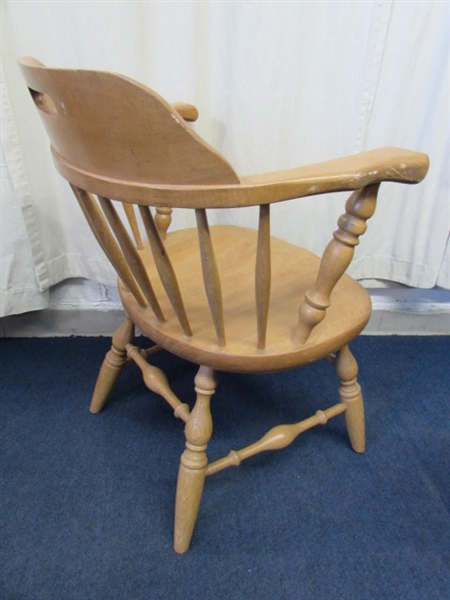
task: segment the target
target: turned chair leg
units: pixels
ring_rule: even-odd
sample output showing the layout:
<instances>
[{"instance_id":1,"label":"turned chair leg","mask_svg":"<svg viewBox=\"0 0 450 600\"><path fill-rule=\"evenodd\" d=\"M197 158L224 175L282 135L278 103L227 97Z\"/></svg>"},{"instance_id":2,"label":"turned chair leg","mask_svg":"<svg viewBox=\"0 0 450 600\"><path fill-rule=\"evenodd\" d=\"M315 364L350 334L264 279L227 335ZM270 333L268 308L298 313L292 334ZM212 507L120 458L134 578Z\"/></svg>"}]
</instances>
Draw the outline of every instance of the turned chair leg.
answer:
<instances>
[{"instance_id":1,"label":"turned chair leg","mask_svg":"<svg viewBox=\"0 0 450 600\"><path fill-rule=\"evenodd\" d=\"M128 316L125 320L119 327L113 335L111 348L106 355L99 373L91 401L90 410L91 413L97 413L101 411L104 406L111 391L127 361L127 353L125 347L127 344L131 344L134 340L134 324Z\"/></svg>"},{"instance_id":2,"label":"turned chair leg","mask_svg":"<svg viewBox=\"0 0 450 600\"><path fill-rule=\"evenodd\" d=\"M348 433L352 447L355 451L361 453L365 451L365 440L364 409L361 389L357 381L358 367L357 363L348 346L346 345L337 352L335 364L335 369L340 383L339 390L340 401L346 405L345 419Z\"/></svg>"},{"instance_id":3,"label":"turned chair leg","mask_svg":"<svg viewBox=\"0 0 450 600\"><path fill-rule=\"evenodd\" d=\"M207 444L212 434L213 425L210 410L210 399L215 390L217 383L213 369L201 366L195 379L195 389L197 393L197 400L186 424L185 432L186 436L186 448L181 457L176 494L174 544L175 551L182 554L188 550L191 540L197 516L203 490L208 460L206 453Z\"/></svg>"}]
</instances>

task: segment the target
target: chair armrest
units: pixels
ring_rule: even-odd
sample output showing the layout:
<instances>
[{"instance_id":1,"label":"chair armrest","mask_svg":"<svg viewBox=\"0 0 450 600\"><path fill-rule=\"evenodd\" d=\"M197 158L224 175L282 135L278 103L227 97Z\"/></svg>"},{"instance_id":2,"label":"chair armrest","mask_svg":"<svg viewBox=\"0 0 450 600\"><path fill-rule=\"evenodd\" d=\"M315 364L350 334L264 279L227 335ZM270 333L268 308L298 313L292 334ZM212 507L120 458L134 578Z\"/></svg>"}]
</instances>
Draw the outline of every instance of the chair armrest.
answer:
<instances>
[{"instance_id":1,"label":"chair armrest","mask_svg":"<svg viewBox=\"0 0 450 600\"><path fill-rule=\"evenodd\" d=\"M389 181L413 184L422 180L427 173L429 161L425 154L396 148L383 148L340 159L282 171L240 177L239 182L210 184L206 181L200 184L170 185L162 183L122 180L118 180L97 174L93 176L88 172L67 162L53 147L52 152L58 170L63 177L82 189L91 189L97 194L107 197L114 197L133 202L138 199L140 203L153 206L178 208L228 208L261 205L292 199L339 191L354 191L372 184L378 184L383 181Z\"/></svg>"},{"instance_id":2,"label":"chair armrest","mask_svg":"<svg viewBox=\"0 0 450 600\"><path fill-rule=\"evenodd\" d=\"M172 106L184 120L189 122L193 122L197 120L199 115L197 108L193 105L186 103L179 102L171 104Z\"/></svg>"},{"instance_id":3,"label":"chair armrest","mask_svg":"<svg viewBox=\"0 0 450 600\"><path fill-rule=\"evenodd\" d=\"M314 164L302 167L274 172L244 176L240 178L241 185L245 187L260 187L262 196L268 195L269 202L336 191L348 191L358 189L374 183L389 181L413 184L421 181L425 176L428 170L429 160L426 154L394 147L386 147L334 160Z\"/></svg>"}]
</instances>

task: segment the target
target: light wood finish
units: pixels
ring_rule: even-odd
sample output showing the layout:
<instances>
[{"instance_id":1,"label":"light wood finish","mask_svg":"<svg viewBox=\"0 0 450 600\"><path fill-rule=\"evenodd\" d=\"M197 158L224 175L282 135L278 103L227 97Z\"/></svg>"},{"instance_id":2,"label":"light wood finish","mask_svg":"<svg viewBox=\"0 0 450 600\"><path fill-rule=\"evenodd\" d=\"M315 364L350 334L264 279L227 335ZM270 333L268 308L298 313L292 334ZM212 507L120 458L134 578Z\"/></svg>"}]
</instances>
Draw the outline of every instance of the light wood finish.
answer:
<instances>
[{"instance_id":1,"label":"light wood finish","mask_svg":"<svg viewBox=\"0 0 450 600\"><path fill-rule=\"evenodd\" d=\"M255 282L256 304L257 332L257 345L258 349L264 349L266 344L266 338L270 298L271 282L271 260L270 237L270 205L261 205L260 210L258 236L256 264L256 278Z\"/></svg>"},{"instance_id":2,"label":"light wood finish","mask_svg":"<svg viewBox=\"0 0 450 600\"><path fill-rule=\"evenodd\" d=\"M211 236L205 209L197 209L196 214L203 278L209 305L217 337L217 342L219 346L226 346L221 285L213 245L211 241Z\"/></svg>"},{"instance_id":3,"label":"light wood finish","mask_svg":"<svg viewBox=\"0 0 450 600\"><path fill-rule=\"evenodd\" d=\"M192 332L188 320L178 284L173 268L158 231L150 211L147 207L139 206L142 218L158 272L162 283L184 333L188 336L192 336Z\"/></svg>"},{"instance_id":4,"label":"light wood finish","mask_svg":"<svg viewBox=\"0 0 450 600\"><path fill-rule=\"evenodd\" d=\"M131 270L136 281L159 322L164 322L164 316L162 312L151 283L138 252L133 244L129 235L110 200L99 196L99 203L119 243L125 259Z\"/></svg>"},{"instance_id":5,"label":"light wood finish","mask_svg":"<svg viewBox=\"0 0 450 600\"><path fill-rule=\"evenodd\" d=\"M313 416L294 424L286 425L279 425L271 429L258 441L238 451L231 450L227 456L214 462L209 464L206 471L206 475L211 475L231 466L239 466L242 461L262 452L283 449L289 445L303 432L319 424L326 424L329 419L345 412L347 408L345 404L341 403L333 406L323 411L319 409Z\"/></svg>"},{"instance_id":6,"label":"light wood finish","mask_svg":"<svg viewBox=\"0 0 450 600\"><path fill-rule=\"evenodd\" d=\"M160 236L163 241L166 239L168 229L169 229L172 219L172 209L169 207L156 207L156 216L155 220L158 231Z\"/></svg>"},{"instance_id":7,"label":"light wood finish","mask_svg":"<svg viewBox=\"0 0 450 600\"><path fill-rule=\"evenodd\" d=\"M158 322L150 308L140 307L126 287L119 281L119 290L123 303L134 322L152 340L175 354L195 363L208 365L218 370L241 372L261 372L282 370L317 360L346 344L362 330L370 317L371 309L370 298L366 290L347 275L343 276L333 290L333 301L327 312L327 317L313 331L307 344L299 345L293 339L300 301L305 292L314 285L320 265L320 259L310 252L273 237L271 241L272 285L265 349L258 349L255 285L255 268L258 231L234 226L215 226L210 228L211 243L214 248L217 271L221 276L223 319L226 325L226 345L219 347L202 274L202 264L196 228L170 232L164 245L173 264L193 335L188 338L184 335L174 311L157 276L157 270L148 247L143 251L143 259L166 319L163 325Z\"/></svg>"},{"instance_id":8,"label":"light wood finish","mask_svg":"<svg viewBox=\"0 0 450 600\"><path fill-rule=\"evenodd\" d=\"M144 381L146 385L150 390L159 395L166 400L173 409L175 417L182 419L183 421L187 421L190 413L189 407L186 403L182 403L169 386L167 378L162 370L149 364L146 359L142 354L138 347L128 344L126 346L127 356L133 360L138 365L142 372Z\"/></svg>"},{"instance_id":9,"label":"light wood finish","mask_svg":"<svg viewBox=\"0 0 450 600\"><path fill-rule=\"evenodd\" d=\"M341 348L337 353L335 364L336 372L340 382L339 393L341 401L346 407L345 419L348 433L352 447L357 452L361 453L365 451L365 435L364 412L363 400L360 386L357 381L358 367L357 363L347 344Z\"/></svg>"},{"instance_id":10,"label":"light wood finish","mask_svg":"<svg viewBox=\"0 0 450 600\"><path fill-rule=\"evenodd\" d=\"M133 205L124 202L123 206L135 240L136 244L138 250L142 250L143 246L138 224L138 223Z\"/></svg>"},{"instance_id":11,"label":"light wood finish","mask_svg":"<svg viewBox=\"0 0 450 600\"><path fill-rule=\"evenodd\" d=\"M252 206L340 191L354 191L366 186L385 181L413 184L421 181L426 175L428 168L428 159L425 154L393 147L386 147L343 158L289 170L259 175L242 176L234 185L220 184L191 185L187 184L167 185L156 183L145 183L95 175L70 163L53 148L52 151L56 166L61 175L84 189L89 189L98 194L147 205L180 208L207 208L211 206L211 199L214 198L214 206L218 208L232 208L242 206Z\"/></svg>"},{"instance_id":12,"label":"light wood finish","mask_svg":"<svg viewBox=\"0 0 450 600\"><path fill-rule=\"evenodd\" d=\"M118 175L121 181L140 182L145 186L148 181L165 185L201 185L213 182L220 185L240 182L230 165L217 151L201 139L166 100L145 86L121 75L98 71L47 68L34 59L26 58L19 61L33 99L39 94L41 99L48 99L54 105L56 114L43 110L41 102L36 104L52 143L53 156L61 156L63 163L98 180L114 180ZM103 192L69 178L73 184L106 198L122 198L115 193ZM170 201L159 206L174 206Z\"/></svg>"},{"instance_id":13,"label":"light wood finish","mask_svg":"<svg viewBox=\"0 0 450 600\"><path fill-rule=\"evenodd\" d=\"M90 410L100 411L122 367L132 361L138 365L149 389L163 397L186 424L186 448L181 458L176 497L174 545L177 552L185 552L189 547L201 499L205 477L263 451L284 448L306 430L344 412L351 445L357 453L365 450L362 392L357 381L358 366L347 345L362 331L372 312L368 292L344 273L375 209L378 188L382 182L419 183L428 170L428 156L415 151L389 147L295 169L238 177L228 161L198 136L185 121L195 120L199 114L192 105L170 104L153 91L123 76L104 72L48 68L30 57L19 63L33 101L49 135L56 169L69 181L92 231L119 275L119 290L127 317L115 335L102 367ZM339 402L300 422L272 427L262 438L208 465L206 450L212 431L210 399L216 388L216 371L253 372L280 371L305 365L323 358L333 363L339 382ZM270 235L270 203L338 191L352 192L322 258ZM172 391L163 372L146 361L154 349L145 352L133 346L134 325L160 347L201 366L195 381L197 399L192 412ZM209 226L205 209L259 206L260 213L254 229L226 226ZM169 232L173 207L195 209L197 228ZM122 202L128 224L121 222Z\"/></svg>"},{"instance_id":14,"label":"light wood finish","mask_svg":"<svg viewBox=\"0 0 450 600\"><path fill-rule=\"evenodd\" d=\"M174 548L176 552L181 553L185 552L190 544L203 490L206 473L207 462L206 449L212 434L213 426L210 409L210 398L214 394L217 383L214 371L210 367L201 366L195 379L195 389L197 393L197 399L193 410L187 422L185 431L186 439L186 448L181 457L178 479L175 512Z\"/></svg>"},{"instance_id":15,"label":"light wood finish","mask_svg":"<svg viewBox=\"0 0 450 600\"><path fill-rule=\"evenodd\" d=\"M354 255L354 248L359 242L359 238L367 229L366 220L372 216L375 210L379 183L364 188L352 194L346 204L346 213L340 217L338 222L339 228L333 235L333 239L327 247L323 255L318 275L313 289L306 293L299 312L299 322L294 335L295 342L302 344L306 342L313 328L325 318L326 310L330 304L333 289L348 267Z\"/></svg>"},{"instance_id":16,"label":"light wood finish","mask_svg":"<svg viewBox=\"0 0 450 600\"><path fill-rule=\"evenodd\" d=\"M107 222L103 213L92 195L74 186L71 187L75 195L79 202L81 208L97 240L121 279L133 295L140 306L146 306L146 300L140 288L137 284L133 276L132 271L120 249L120 248L108 227Z\"/></svg>"},{"instance_id":17,"label":"light wood finish","mask_svg":"<svg viewBox=\"0 0 450 600\"><path fill-rule=\"evenodd\" d=\"M199 115L197 108L193 105L186 103L180 102L172 103L172 106L176 111L185 121L192 122L197 120Z\"/></svg>"},{"instance_id":18,"label":"light wood finish","mask_svg":"<svg viewBox=\"0 0 450 600\"><path fill-rule=\"evenodd\" d=\"M119 75L105 72L48 68L28 56L18 62L51 140L55 164L61 175L74 185L102 196L136 203L165 207L195 208L252 206L336 191L352 191L382 181L416 183L422 180L429 168L426 154L398 148L384 148L312 165L269 173L250 175L239 178L226 160L200 138L179 116L175 109L156 93L141 84ZM41 108L45 99L54 106L56 114ZM158 139L158 144L152 144L151 139Z\"/></svg>"},{"instance_id":19,"label":"light wood finish","mask_svg":"<svg viewBox=\"0 0 450 600\"><path fill-rule=\"evenodd\" d=\"M135 331L134 324L128 316L114 334L111 348L106 355L99 373L93 394L90 406L90 411L95 414L101 411L124 366L127 364L127 357L126 346L134 341L134 335Z\"/></svg>"}]
</instances>

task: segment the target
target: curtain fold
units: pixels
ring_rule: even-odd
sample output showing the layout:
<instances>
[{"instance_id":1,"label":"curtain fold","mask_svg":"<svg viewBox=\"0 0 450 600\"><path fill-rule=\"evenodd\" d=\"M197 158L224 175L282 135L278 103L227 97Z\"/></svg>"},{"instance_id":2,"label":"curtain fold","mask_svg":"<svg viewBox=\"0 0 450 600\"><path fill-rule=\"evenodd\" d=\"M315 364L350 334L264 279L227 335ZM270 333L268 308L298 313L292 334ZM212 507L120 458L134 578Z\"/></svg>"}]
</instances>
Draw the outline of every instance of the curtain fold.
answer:
<instances>
[{"instance_id":1,"label":"curtain fold","mask_svg":"<svg viewBox=\"0 0 450 600\"><path fill-rule=\"evenodd\" d=\"M51 66L110 69L140 80L171 101L183 100L197 105L201 117L193 127L229 160L239 174L278 170L334 158L385 145L402 146L427 152L432 163L426 180L418 186L381 185L378 209L357 251L349 273L360 279L385 279L417 287L449 286L448 126L449 91L448 72L448 3L436 2L228 2L18 2L2 0L2 160L1 316L46 307L49 287L69 277L84 277L112 285L116 277L93 237L70 190L53 168L47 138L15 62L20 55L31 55ZM321 253L329 240L344 206L345 195L295 200L274 206L273 234ZM230 222L256 227L257 215L252 209L239 212L212 212L211 222ZM174 228L194 223L189 211L174 211Z\"/></svg>"}]
</instances>

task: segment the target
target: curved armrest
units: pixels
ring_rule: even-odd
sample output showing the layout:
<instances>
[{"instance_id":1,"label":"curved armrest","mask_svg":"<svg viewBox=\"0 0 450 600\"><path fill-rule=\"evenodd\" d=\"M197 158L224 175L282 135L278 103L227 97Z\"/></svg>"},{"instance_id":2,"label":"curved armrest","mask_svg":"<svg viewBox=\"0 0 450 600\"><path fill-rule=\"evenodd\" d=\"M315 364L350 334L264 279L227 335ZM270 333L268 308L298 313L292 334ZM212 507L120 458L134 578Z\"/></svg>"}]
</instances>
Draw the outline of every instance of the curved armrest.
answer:
<instances>
[{"instance_id":1,"label":"curved armrest","mask_svg":"<svg viewBox=\"0 0 450 600\"><path fill-rule=\"evenodd\" d=\"M178 102L176 103L172 103L172 106L184 120L189 122L193 122L197 120L199 115L197 108L193 105L186 103Z\"/></svg>"},{"instance_id":2,"label":"curved armrest","mask_svg":"<svg viewBox=\"0 0 450 600\"><path fill-rule=\"evenodd\" d=\"M394 147L386 147L338 159L297 168L261 174L249 175L240 178L242 186L260 187L266 190L274 201L335 191L348 191L358 189L368 185L385 181L391 181L411 184L420 182L425 176L428 170L429 160L426 154Z\"/></svg>"},{"instance_id":3,"label":"curved armrest","mask_svg":"<svg viewBox=\"0 0 450 600\"><path fill-rule=\"evenodd\" d=\"M55 163L61 175L75 185L83 189L90 189L101 196L120 198L127 201L163 207L198 208L228 208L261 205L292 199L338 191L354 191L373 184L389 181L413 184L421 181L427 173L429 162L426 154L403 149L387 147L343 158L294 169L240 177L238 183L209 184L206 180L203 184L171 185L160 183L114 179L110 177L92 174L69 163L52 148Z\"/></svg>"}]
</instances>

